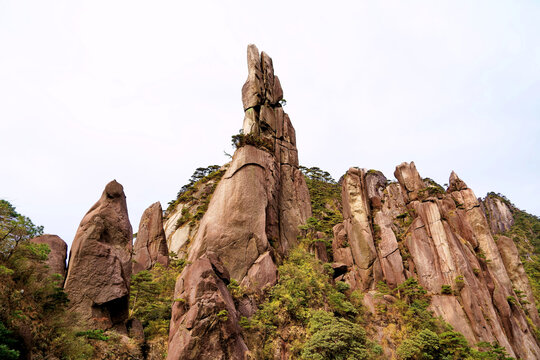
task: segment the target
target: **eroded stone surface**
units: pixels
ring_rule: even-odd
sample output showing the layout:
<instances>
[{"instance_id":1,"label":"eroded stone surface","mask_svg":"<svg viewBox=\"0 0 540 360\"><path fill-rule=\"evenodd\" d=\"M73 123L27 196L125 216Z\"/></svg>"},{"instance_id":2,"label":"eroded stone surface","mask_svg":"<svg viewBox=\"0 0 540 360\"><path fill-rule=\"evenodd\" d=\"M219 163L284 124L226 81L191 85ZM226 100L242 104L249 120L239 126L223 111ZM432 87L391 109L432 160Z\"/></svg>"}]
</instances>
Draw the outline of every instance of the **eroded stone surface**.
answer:
<instances>
[{"instance_id":1,"label":"eroded stone surface","mask_svg":"<svg viewBox=\"0 0 540 360\"><path fill-rule=\"evenodd\" d=\"M126 199L122 186L113 179L106 187L100 199L87 213L82 220L74 239L70 253L68 269L64 288L70 300L69 306L71 310L78 312L84 320L94 327L104 329L115 327L119 330L125 332L125 322L128 316L128 307L131 271L132 231L127 212Z\"/></svg>"},{"instance_id":2,"label":"eroded stone surface","mask_svg":"<svg viewBox=\"0 0 540 360\"><path fill-rule=\"evenodd\" d=\"M464 335L472 345L482 341L497 342L506 348L510 355L526 359L537 359L540 353L523 309L507 299L517 298L514 288L523 291L527 298L532 294L513 242L509 239L501 236L497 244L493 238L490 227L479 202L472 190L453 171L450 177L448 190L444 194L435 186L426 186L413 163L403 163L397 166L395 173L398 183L387 184L383 175L373 170L351 169L342 179L344 222L335 227L333 245L334 261L339 262L346 273L338 275L337 280L347 281L353 289L371 289L379 276L392 287L398 285L408 277L415 276L432 297L431 309ZM497 215L498 230L508 228L509 220L500 220L509 216ZM526 308L535 324L538 320L537 312L532 305ZM368 297L365 301L369 309L374 306ZM442 287L450 287L451 293L443 292ZM381 276L377 271L378 267L383 271Z\"/></svg>"},{"instance_id":3,"label":"eroded stone surface","mask_svg":"<svg viewBox=\"0 0 540 360\"><path fill-rule=\"evenodd\" d=\"M139 228L134 246L133 263L133 273L150 269L155 263L159 263L164 266L168 266L169 261L167 244L163 224L163 213L160 202L156 202L144 211L140 221Z\"/></svg>"},{"instance_id":4,"label":"eroded stone surface","mask_svg":"<svg viewBox=\"0 0 540 360\"><path fill-rule=\"evenodd\" d=\"M241 334L236 309L232 298L226 286L230 279L224 271L223 265L215 254L211 259L205 256L196 260L184 269L176 284L169 337L168 360L210 359L233 360L243 360L247 349Z\"/></svg>"}]
</instances>

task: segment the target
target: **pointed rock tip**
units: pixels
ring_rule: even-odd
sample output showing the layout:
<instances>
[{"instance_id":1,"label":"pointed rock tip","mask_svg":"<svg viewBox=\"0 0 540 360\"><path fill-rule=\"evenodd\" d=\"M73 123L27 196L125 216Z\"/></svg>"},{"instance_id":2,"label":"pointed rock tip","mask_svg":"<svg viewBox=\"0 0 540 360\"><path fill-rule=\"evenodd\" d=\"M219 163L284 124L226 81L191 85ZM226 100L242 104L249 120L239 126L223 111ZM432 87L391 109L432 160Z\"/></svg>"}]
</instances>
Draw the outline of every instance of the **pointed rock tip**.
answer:
<instances>
[{"instance_id":1,"label":"pointed rock tip","mask_svg":"<svg viewBox=\"0 0 540 360\"><path fill-rule=\"evenodd\" d=\"M449 179L449 184L448 191L450 192L455 191L464 190L468 188L466 183L462 180L459 177L452 169Z\"/></svg>"}]
</instances>

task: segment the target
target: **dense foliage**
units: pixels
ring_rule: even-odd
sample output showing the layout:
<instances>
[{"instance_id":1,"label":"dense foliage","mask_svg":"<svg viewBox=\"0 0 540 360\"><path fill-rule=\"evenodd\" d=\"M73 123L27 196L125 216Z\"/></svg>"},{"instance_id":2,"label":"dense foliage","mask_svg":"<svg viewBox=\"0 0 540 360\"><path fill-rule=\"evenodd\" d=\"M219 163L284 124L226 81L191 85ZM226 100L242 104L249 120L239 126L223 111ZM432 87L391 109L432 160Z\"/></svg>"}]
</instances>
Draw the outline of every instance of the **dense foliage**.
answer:
<instances>
[{"instance_id":1,"label":"dense foliage","mask_svg":"<svg viewBox=\"0 0 540 360\"><path fill-rule=\"evenodd\" d=\"M10 257L19 243L30 239L36 236L43 234L43 226L35 226L29 218L18 213L15 208L8 201L0 199L0 257L5 259Z\"/></svg>"},{"instance_id":2,"label":"dense foliage","mask_svg":"<svg viewBox=\"0 0 540 360\"><path fill-rule=\"evenodd\" d=\"M157 262L152 269L142 271L132 276L130 296L130 317L134 317L141 321L144 331L146 344L145 351L154 353L157 358L164 358L168 339L169 327L171 316L171 309L173 301L176 279L183 269L185 265L184 259L178 259L175 253L171 253L169 267L164 267ZM155 354L159 352L159 356Z\"/></svg>"},{"instance_id":3,"label":"dense foliage","mask_svg":"<svg viewBox=\"0 0 540 360\"><path fill-rule=\"evenodd\" d=\"M343 221L341 213L341 186L333 179L329 173L317 167L306 168L300 165L300 169L304 175L309 192L311 201L312 213L312 217L307 221L309 229L325 233L329 236L332 236L332 228Z\"/></svg>"},{"instance_id":4,"label":"dense foliage","mask_svg":"<svg viewBox=\"0 0 540 360\"><path fill-rule=\"evenodd\" d=\"M13 359L24 358L31 352L32 359L56 358L61 359L86 359L92 357L93 349L85 340L77 335L80 329L75 328L74 316L66 311L68 301L62 287L62 275L49 273L46 260L50 250L46 244L35 244L28 240L34 236L42 233L43 228L34 225L30 219L17 213L14 207L6 201L0 200L0 231L1 236L0 267L0 358Z\"/></svg>"},{"instance_id":5,"label":"dense foliage","mask_svg":"<svg viewBox=\"0 0 540 360\"><path fill-rule=\"evenodd\" d=\"M177 221L176 228L188 223L192 226L201 220L208 208L212 195L225 172L219 165L211 165L205 168L197 168L189 180L188 184L184 185L178 193L176 199L170 202L166 212L168 216L179 204L183 204L181 212L181 216Z\"/></svg>"},{"instance_id":6,"label":"dense foliage","mask_svg":"<svg viewBox=\"0 0 540 360\"><path fill-rule=\"evenodd\" d=\"M326 354L325 359L364 359L378 352L366 339L363 331L357 320L361 311L359 302L348 298L344 293L348 288L343 282L332 286L331 268L325 266L306 251L304 244L290 252L288 259L279 268L279 281L270 291L266 300L260 306L258 311L250 320L244 319L243 326L248 329L248 341L253 348L257 359L273 359L276 350L284 339L293 358L322 359L320 354ZM354 348L354 352L348 351Z\"/></svg>"}]
</instances>

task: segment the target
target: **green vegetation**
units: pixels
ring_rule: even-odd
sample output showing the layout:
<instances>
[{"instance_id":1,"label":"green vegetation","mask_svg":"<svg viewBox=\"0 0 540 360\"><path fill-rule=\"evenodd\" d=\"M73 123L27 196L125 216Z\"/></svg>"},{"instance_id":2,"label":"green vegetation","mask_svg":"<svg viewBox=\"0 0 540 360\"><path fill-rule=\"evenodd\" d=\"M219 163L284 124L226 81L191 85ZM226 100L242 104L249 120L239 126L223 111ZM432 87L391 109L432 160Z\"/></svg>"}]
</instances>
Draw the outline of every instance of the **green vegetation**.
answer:
<instances>
[{"instance_id":1,"label":"green vegetation","mask_svg":"<svg viewBox=\"0 0 540 360\"><path fill-rule=\"evenodd\" d=\"M168 333L176 279L186 265L185 259L177 259L176 254L171 253L169 267L165 267L158 263L155 264L152 269L142 271L136 274L132 275L130 297L130 303L129 312L130 316L140 320L143 326L145 334L145 338L149 341L156 339L164 340L168 337Z\"/></svg>"},{"instance_id":2,"label":"green vegetation","mask_svg":"<svg viewBox=\"0 0 540 360\"><path fill-rule=\"evenodd\" d=\"M333 313L321 310L314 311L308 325L308 334L310 335L303 347L301 357L304 359L317 360L340 359L370 359L370 352L368 349L366 335L364 330L361 326L343 318L336 317ZM380 349L373 349L371 350L379 355Z\"/></svg>"},{"instance_id":3,"label":"green vegetation","mask_svg":"<svg viewBox=\"0 0 540 360\"><path fill-rule=\"evenodd\" d=\"M537 310L540 311L540 218L519 209L508 200L504 195L492 192L489 192L486 197L497 198L511 209L514 220L513 226L506 232L503 235L510 237L515 243L524 266L527 275L532 288ZM522 303L523 299L519 299L520 303Z\"/></svg>"},{"instance_id":4,"label":"green vegetation","mask_svg":"<svg viewBox=\"0 0 540 360\"><path fill-rule=\"evenodd\" d=\"M0 358L17 359L31 351L32 358L87 359L92 356L93 349L85 339L76 335L81 329L75 328L76 318L66 310L68 301L62 287L63 278L57 274L50 276L46 262L50 250L47 245L31 243L29 239L43 233L43 227L34 225L30 219L16 212L15 208L8 201L0 200ZM33 346L30 350L23 339L30 340Z\"/></svg>"},{"instance_id":5,"label":"green vegetation","mask_svg":"<svg viewBox=\"0 0 540 360\"><path fill-rule=\"evenodd\" d=\"M374 347L368 344L358 322L361 311L359 302L349 298L342 292L349 288L343 283L333 287L329 270L301 246L292 250L288 258L279 268L279 281L270 291L266 300L260 306L256 314L250 319L243 319L242 324L247 329L248 339L257 359L273 359L273 355L280 338L286 337L293 358L322 359L315 354L333 354L333 357L323 357L330 359L346 359L347 350L351 346L364 354ZM339 334L335 342L327 337ZM348 357L354 360L358 357ZM324 343L320 339L327 339Z\"/></svg>"},{"instance_id":6,"label":"green vegetation","mask_svg":"<svg viewBox=\"0 0 540 360\"><path fill-rule=\"evenodd\" d=\"M219 165L211 165L205 168L197 168L189 180L188 184L184 185L178 193L176 199L168 203L168 207L166 213L169 214L180 204L185 204L181 211L181 215L176 224L176 228L180 227L189 222L192 225L201 220L208 208L212 195L225 172Z\"/></svg>"},{"instance_id":7,"label":"green vegetation","mask_svg":"<svg viewBox=\"0 0 540 360\"><path fill-rule=\"evenodd\" d=\"M250 145L268 152L273 153L274 151L274 146L273 142L269 139L253 134L247 134L239 133L231 137L231 142L233 147L237 149L246 145Z\"/></svg>"},{"instance_id":8,"label":"green vegetation","mask_svg":"<svg viewBox=\"0 0 540 360\"><path fill-rule=\"evenodd\" d=\"M478 359L510 359L502 347L495 343L491 344L482 343L477 345L479 350L472 348L461 333L452 330L451 326L439 318L435 318L428 308L430 300L426 292L414 278L410 278L394 289L390 289L385 283L379 283L377 288L380 296L390 295L394 298L393 302L382 302L378 307L378 313L375 320L387 325L388 334L398 347L396 353L399 359L406 360L450 360L465 359L469 360Z\"/></svg>"},{"instance_id":9,"label":"green vegetation","mask_svg":"<svg viewBox=\"0 0 540 360\"><path fill-rule=\"evenodd\" d=\"M453 288L449 285L442 285L441 288L441 294L445 295L449 295L453 294L452 289Z\"/></svg>"},{"instance_id":10,"label":"green vegetation","mask_svg":"<svg viewBox=\"0 0 540 360\"><path fill-rule=\"evenodd\" d=\"M0 257L3 259L8 259L13 253L19 243L26 241L32 238L43 234L43 226L35 226L29 218L18 213L15 208L7 200L0 200Z\"/></svg>"},{"instance_id":11,"label":"green vegetation","mask_svg":"<svg viewBox=\"0 0 540 360\"><path fill-rule=\"evenodd\" d=\"M428 186L418 191L418 195L419 199L424 199L432 196L439 197L446 192L444 188L431 179L430 178L426 178L423 180Z\"/></svg>"},{"instance_id":12,"label":"green vegetation","mask_svg":"<svg viewBox=\"0 0 540 360\"><path fill-rule=\"evenodd\" d=\"M299 227L303 231L302 235L305 241L311 242L322 241L326 246L328 254L332 257L332 249L333 227L343 221L341 213L341 187L331 176L328 172L324 171L317 167L307 168L300 165L300 169L304 175L311 200L312 216L308 218L306 224ZM323 235L321 239L321 232Z\"/></svg>"}]
</instances>

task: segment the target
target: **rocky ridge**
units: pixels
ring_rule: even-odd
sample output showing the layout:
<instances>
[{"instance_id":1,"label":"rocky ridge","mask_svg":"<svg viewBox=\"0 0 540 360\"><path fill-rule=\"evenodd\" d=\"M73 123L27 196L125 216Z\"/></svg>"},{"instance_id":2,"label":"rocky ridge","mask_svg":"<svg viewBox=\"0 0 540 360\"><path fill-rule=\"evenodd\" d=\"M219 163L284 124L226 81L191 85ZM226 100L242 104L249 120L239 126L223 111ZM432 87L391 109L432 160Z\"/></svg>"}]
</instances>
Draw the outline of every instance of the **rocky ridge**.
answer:
<instances>
[{"instance_id":1,"label":"rocky ridge","mask_svg":"<svg viewBox=\"0 0 540 360\"><path fill-rule=\"evenodd\" d=\"M503 237L495 241L480 203L472 191L453 171L451 175L448 191L423 181L413 163L401 163L394 173L399 182L388 184L382 173L354 168L349 170L342 180L343 194L344 223L335 227L334 261L346 264L349 271L338 278L350 283L351 288L374 293L375 286L380 280L395 287L407 278L415 277L431 296L431 310L449 323L473 345L481 341L497 342L506 348L510 355L526 359L537 359L540 355L540 350L527 319L529 315L537 325L538 315L534 306L524 308L517 303L518 291L532 298L532 292L512 241Z\"/></svg>"},{"instance_id":2,"label":"rocky ridge","mask_svg":"<svg viewBox=\"0 0 540 360\"><path fill-rule=\"evenodd\" d=\"M282 106L283 94L279 78L274 74L272 58L249 44L247 53L248 77L242 89L244 116L242 132L232 137L237 149L230 163L222 167L199 168L189 184L183 188L164 216L160 203L153 204L143 213L134 247L123 187L115 181L108 183L101 197L81 220L65 269L66 245L59 237L46 235L30 240L52 248L47 262L50 272L64 276L70 311L78 312L84 325L92 329L111 330L131 336L140 346L144 341L143 322L128 315L132 274L147 270L132 279L150 288L151 310L157 309L155 294L161 291L152 282L161 277L172 286L176 277L174 296L158 300L168 302L157 316L170 316L167 359L246 359L261 354L284 360L300 354L298 343L310 341L311 349L301 354L315 353L324 339L314 340L313 314L321 313L343 329L354 328L361 354L368 346L360 334L359 318L376 319L387 316L380 310L401 301L401 286L408 283L420 284L432 314L441 318L473 345L483 342L500 344L511 356L523 359L540 359L540 348L536 333L540 325L535 295L523 263L522 246L532 248L533 244L517 244L510 234L520 211L502 196L488 195L483 201L452 171L447 189L420 175L413 162L397 165L394 175L397 181L391 182L379 171L351 167L334 187L330 198L337 202L341 185L341 203L329 206L321 201L313 215L308 187L299 166L295 131ZM383 345L386 358L403 357L396 342L396 325L381 321L366 324L372 338ZM302 297L318 286L320 293L310 294L312 307L298 303L290 313L270 308L290 296L296 275L295 266L304 273L298 274L308 285L298 291ZM280 321L284 333L274 334L272 349L255 349L258 332L267 320L274 330ZM282 264L287 265L289 288L278 292ZM284 315L279 319L261 319L260 309L272 309L263 315ZM176 265L169 258L169 250L179 254ZM165 272L178 265L174 278ZM117 339L130 343L128 336L120 335ZM156 352L146 358L164 358ZM391 290L385 293L380 291L381 286Z\"/></svg>"}]
</instances>

